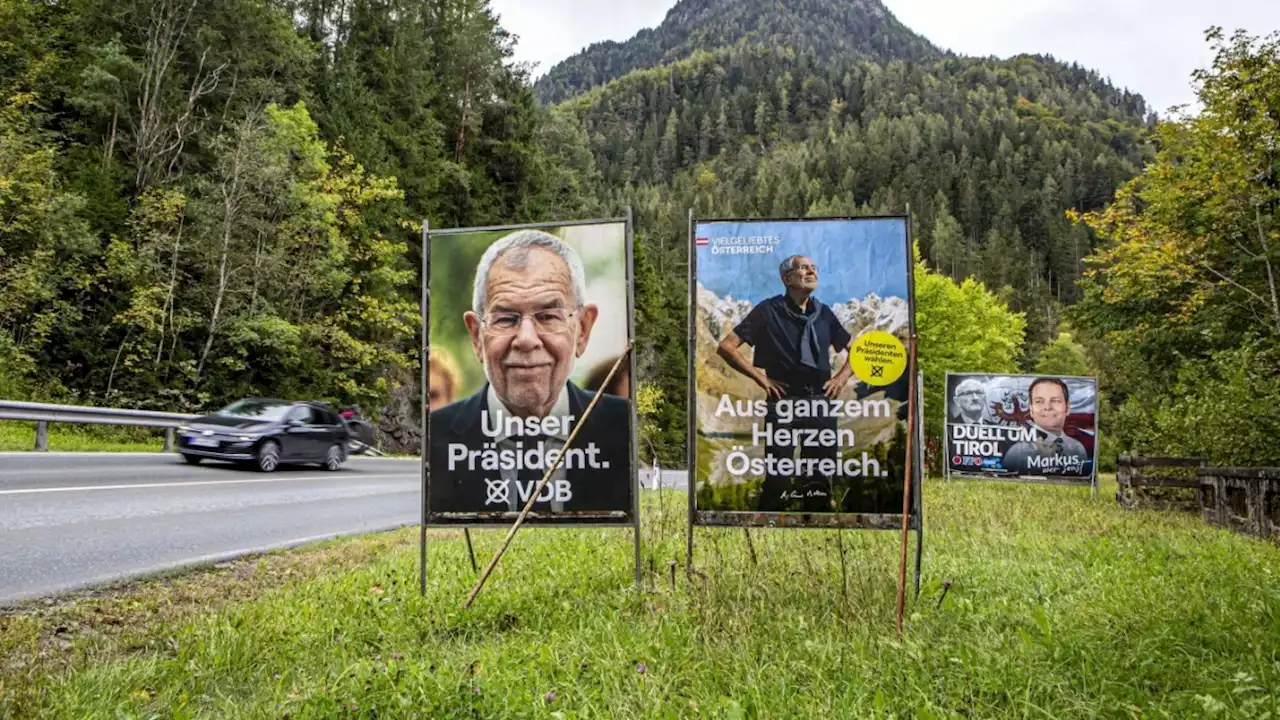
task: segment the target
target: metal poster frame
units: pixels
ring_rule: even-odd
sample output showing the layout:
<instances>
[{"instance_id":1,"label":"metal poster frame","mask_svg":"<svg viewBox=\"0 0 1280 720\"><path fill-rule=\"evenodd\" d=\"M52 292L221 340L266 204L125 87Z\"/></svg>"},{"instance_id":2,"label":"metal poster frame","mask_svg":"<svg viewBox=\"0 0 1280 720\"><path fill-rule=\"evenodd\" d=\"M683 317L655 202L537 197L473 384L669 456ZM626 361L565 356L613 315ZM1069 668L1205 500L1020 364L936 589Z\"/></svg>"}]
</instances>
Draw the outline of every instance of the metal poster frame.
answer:
<instances>
[{"instance_id":1,"label":"metal poster frame","mask_svg":"<svg viewBox=\"0 0 1280 720\"><path fill-rule=\"evenodd\" d=\"M944 422L942 442L943 476L945 482L950 482L952 478L951 469L951 464L949 460L951 456L950 445L950 438L946 428L946 400L945 396L947 387L949 387L949 378L951 374L950 369L944 372L943 402L944 406Z\"/></svg>"},{"instance_id":2,"label":"metal poster frame","mask_svg":"<svg viewBox=\"0 0 1280 720\"><path fill-rule=\"evenodd\" d=\"M422 289L421 332L422 338L420 391L422 435L421 440L422 470L421 483L422 505L420 525L420 592L426 595L427 527L473 529L506 527L515 520L516 513L430 513L430 425L427 399L429 378L430 318L430 237L480 232L494 232L530 229L548 229L593 225L624 224L625 274L628 336L634 343L635 333L634 242L632 209L628 207L624 216L593 219L431 230L428 220L422 222ZM531 513L524 524L538 528L632 528L636 587L641 587L641 538L638 471L638 418L636 412L636 354L634 348L629 351L628 364L630 376L630 426L631 510L550 518L543 514Z\"/></svg>"},{"instance_id":3,"label":"metal poster frame","mask_svg":"<svg viewBox=\"0 0 1280 720\"><path fill-rule=\"evenodd\" d=\"M947 411L950 407L947 392L950 387L950 376L955 375L1004 375L1012 377L1054 377L1063 379L1084 380L1093 381L1096 389L1098 382L1098 377L1065 375L987 372L969 372L961 373L948 370L944 375L944 401L943 456L945 476L948 481L954 478L988 480L1010 483L1037 485L1053 485L1069 487L1091 488L1091 495L1097 495L1099 488L1098 467L1101 450L1100 437L1100 410L1095 397L1095 438L1090 477L1068 478L1039 475L1019 475L1011 473L979 472L971 472L951 469L950 433L948 432L949 418Z\"/></svg>"},{"instance_id":4,"label":"metal poster frame","mask_svg":"<svg viewBox=\"0 0 1280 720\"><path fill-rule=\"evenodd\" d=\"M697 258L695 241L696 225L700 223L733 222L809 222L890 219L905 221L905 243L909 277L914 275L912 226L908 214L892 214L853 216L740 218L697 218L690 208L686 245L688 254L687 341L687 382L686 405L687 421L688 513L686 547L687 567L693 568L695 527L775 527L792 528L901 530L902 513L777 513L742 511L702 511L697 509L697 391L695 382L697 302L696 296ZM922 522L922 496L919 481L912 483L910 527L917 531L916 584L918 594L923 533ZM911 280L907 299L911 335L915 333L916 301ZM909 381L908 403L920 403L920 373ZM922 449L918 441L909 461L912 466L911 475L919 477ZM919 432L923 425L919 404L913 419L917 428L907 427L907 433Z\"/></svg>"},{"instance_id":5,"label":"metal poster frame","mask_svg":"<svg viewBox=\"0 0 1280 720\"><path fill-rule=\"evenodd\" d=\"M925 478L924 419L924 380L923 371L918 371L916 388L917 414L916 419L917 441L915 451L916 456L913 466L914 479L913 488L913 504L914 526L917 536L915 556L914 581L915 598L918 598L921 590L921 576L924 538L923 521L923 483Z\"/></svg>"}]
</instances>

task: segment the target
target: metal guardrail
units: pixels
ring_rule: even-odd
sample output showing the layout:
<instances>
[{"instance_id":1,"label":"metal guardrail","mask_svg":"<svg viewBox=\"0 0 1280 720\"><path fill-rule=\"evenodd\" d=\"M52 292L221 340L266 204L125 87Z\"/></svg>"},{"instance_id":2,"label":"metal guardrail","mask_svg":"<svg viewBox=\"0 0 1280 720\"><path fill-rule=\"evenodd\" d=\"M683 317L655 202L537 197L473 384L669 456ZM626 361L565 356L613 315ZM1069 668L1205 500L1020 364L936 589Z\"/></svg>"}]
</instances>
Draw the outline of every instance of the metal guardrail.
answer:
<instances>
[{"instance_id":1,"label":"metal guardrail","mask_svg":"<svg viewBox=\"0 0 1280 720\"><path fill-rule=\"evenodd\" d=\"M166 429L164 447L164 452L172 452L174 444L174 432L178 427L199 417L195 415L140 410L62 405L5 400L0 400L0 420L33 421L37 423L35 451L44 451L48 450L48 424L53 422L79 424L115 425L162 428Z\"/></svg>"}]
</instances>

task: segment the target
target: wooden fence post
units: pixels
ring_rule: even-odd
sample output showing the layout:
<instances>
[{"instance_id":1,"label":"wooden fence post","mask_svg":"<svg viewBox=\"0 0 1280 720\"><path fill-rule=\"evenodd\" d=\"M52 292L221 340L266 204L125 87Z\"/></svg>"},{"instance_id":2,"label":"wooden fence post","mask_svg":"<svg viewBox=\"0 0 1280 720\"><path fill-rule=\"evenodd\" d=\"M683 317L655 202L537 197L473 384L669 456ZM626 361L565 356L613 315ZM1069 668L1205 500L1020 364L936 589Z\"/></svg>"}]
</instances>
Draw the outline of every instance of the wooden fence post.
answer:
<instances>
[{"instance_id":1,"label":"wooden fence post","mask_svg":"<svg viewBox=\"0 0 1280 720\"><path fill-rule=\"evenodd\" d=\"M1261 506L1261 519L1263 536L1275 542L1280 542L1280 470L1268 474L1262 481Z\"/></svg>"},{"instance_id":2,"label":"wooden fence post","mask_svg":"<svg viewBox=\"0 0 1280 720\"><path fill-rule=\"evenodd\" d=\"M1219 468L1201 467L1199 471L1201 486L1200 496L1203 516L1206 522L1227 528L1239 533L1280 541L1280 468Z\"/></svg>"}]
</instances>

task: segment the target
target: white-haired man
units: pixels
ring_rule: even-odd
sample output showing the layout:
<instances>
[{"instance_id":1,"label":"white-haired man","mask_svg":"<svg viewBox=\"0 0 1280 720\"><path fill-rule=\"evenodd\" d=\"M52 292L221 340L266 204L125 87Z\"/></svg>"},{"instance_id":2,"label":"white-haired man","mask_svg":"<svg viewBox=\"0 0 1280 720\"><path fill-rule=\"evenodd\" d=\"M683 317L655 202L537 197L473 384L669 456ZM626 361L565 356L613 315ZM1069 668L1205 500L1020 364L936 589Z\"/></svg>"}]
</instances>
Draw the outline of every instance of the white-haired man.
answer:
<instances>
[{"instance_id":1,"label":"white-haired man","mask_svg":"<svg viewBox=\"0 0 1280 720\"><path fill-rule=\"evenodd\" d=\"M953 394L953 404L952 421L964 424L986 424L986 389L984 384L975 378L966 378L956 385Z\"/></svg>"},{"instance_id":2,"label":"white-haired man","mask_svg":"<svg viewBox=\"0 0 1280 720\"><path fill-rule=\"evenodd\" d=\"M765 393L768 405L766 421L776 427L780 425L776 407L778 400L809 401L838 397L853 375L845 354L852 339L831 309L813 296L818 286L818 268L811 258L797 254L784 260L778 268L784 292L760 302L720 343L716 352L736 371L753 380ZM762 512L833 510L832 476L824 474L798 475L767 473L756 506ZM834 431L838 425L834 415L807 415L792 422L786 429ZM799 448L801 458L838 460L838 446L806 444ZM766 445L767 458L794 458L797 448L793 442L776 442L772 433ZM840 367L833 375L829 351L840 353ZM753 361L748 361L739 349L744 343L753 347Z\"/></svg>"},{"instance_id":3,"label":"white-haired man","mask_svg":"<svg viewBox=\"0 0 1280 720\"><path fill-rule=\"evenodd\" d=\"M431 479L429 504L432 513L514 511L524 507L531 486L539 480L546 466L550 464L544 450L561 451L593 396L568 380L577 358L585 352L599 309L585 300L585 272L576 251L551 234L537 230L519 230L503 237L488 248L478 264L474 283L472 309L463 315L476 357L484 367L487 383L474 395L430 413ZM540 511L625 511L630 509L630 406L627 399L603 394L534 510Z\"/></svg>"}]
</instances>

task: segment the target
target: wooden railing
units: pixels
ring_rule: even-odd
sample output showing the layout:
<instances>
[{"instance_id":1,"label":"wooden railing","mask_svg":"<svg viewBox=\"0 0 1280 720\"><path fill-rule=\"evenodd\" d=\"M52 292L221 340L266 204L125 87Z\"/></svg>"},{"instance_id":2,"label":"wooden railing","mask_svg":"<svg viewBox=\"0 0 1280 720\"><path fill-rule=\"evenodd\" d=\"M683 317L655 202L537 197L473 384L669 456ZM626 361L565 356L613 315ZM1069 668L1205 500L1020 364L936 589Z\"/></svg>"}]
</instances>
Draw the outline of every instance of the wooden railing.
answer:
<instances>
[{"instance_id":1,"label":"wooden railing","mask_svg":"<svg viewBox=\"0 0 1280 720\"><path fill-rule=\"evenodd\" d=\"M1219 468L1205 467L1198 470L1200 486L1199 496L1202 516L1206 522L1246 534L1280 542L1280 467L1262 468Z\"/></svg>"},{"instance_id":2,"label":"wooden railing","mask_svg":"<svg viewBox=\"0 0 1280 720\"><path fill-rule=\"evenodd\" d=\"M1121 455L1117 463L1118 502L1128 509L1145 508L1195 511L1200 508L1198 493L1201 484L1197 474L1198 469L1205 465L1203 460L1196 458L1152 457Z\"/></svg>"},{"instance_id":3,"label":"wooden railing","mask_svg":"<svg viewBox=\"0 0 1280 720\"><path fill-rule=\"evenodd\" d=\"M1119 486L1116 499L1125 508L1134 509L1143 507L1161 509L1198 510L1205 522L1240 533L1280 542L1280 467L1248 468L1210 467L1199 458L1170 458L1121 455L1118 462L1117 479Z\"/></svg>"}]
</instances>

